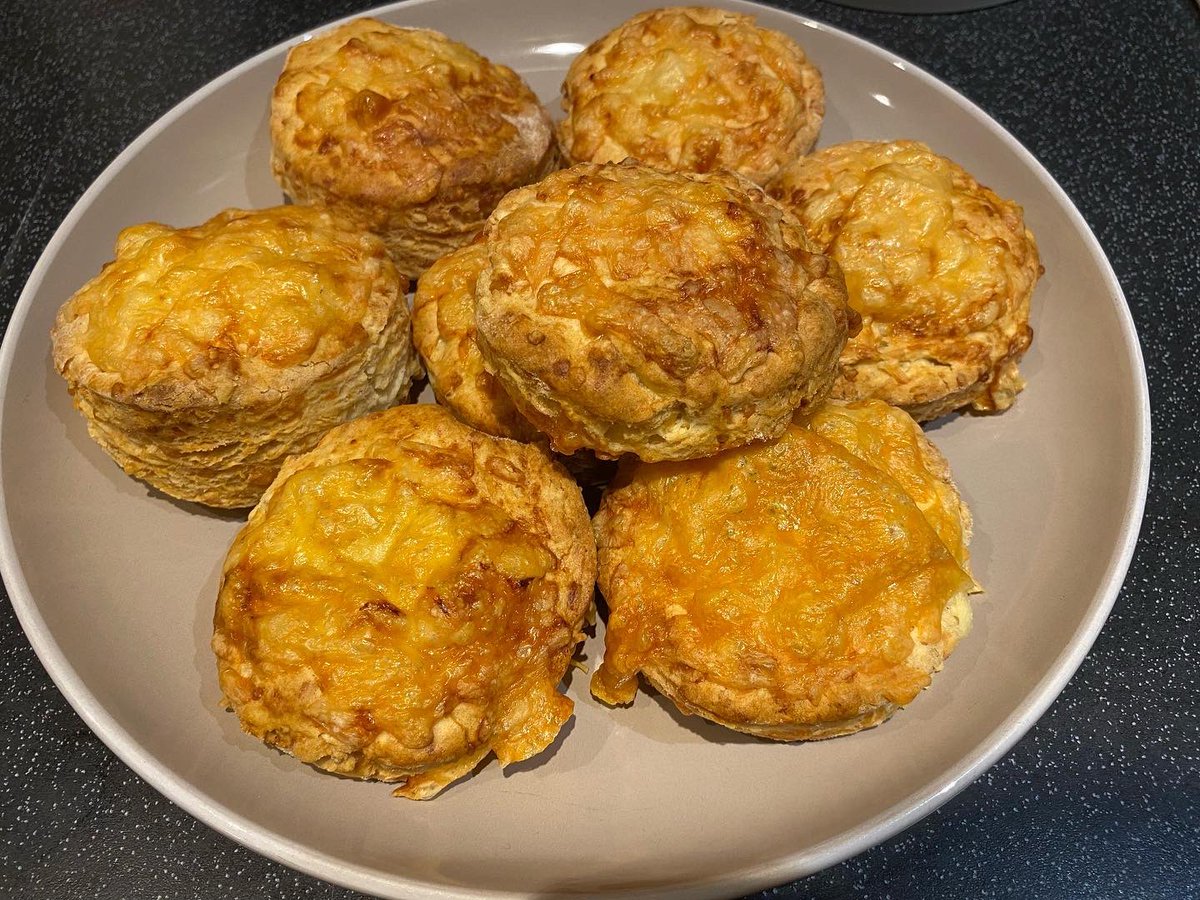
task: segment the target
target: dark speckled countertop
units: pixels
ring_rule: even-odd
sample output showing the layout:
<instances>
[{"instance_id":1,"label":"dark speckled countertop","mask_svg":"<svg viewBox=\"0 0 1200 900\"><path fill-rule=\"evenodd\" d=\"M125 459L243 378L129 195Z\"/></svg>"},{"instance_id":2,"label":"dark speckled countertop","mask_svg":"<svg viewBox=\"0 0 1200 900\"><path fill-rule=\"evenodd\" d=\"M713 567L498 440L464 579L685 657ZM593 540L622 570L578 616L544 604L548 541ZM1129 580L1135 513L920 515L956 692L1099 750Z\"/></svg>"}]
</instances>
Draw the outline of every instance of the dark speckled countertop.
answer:
<instances>
[{"instance_id":1,"label":"dark speckled countertop","mask_svg":"<svg viewBox=\"0 0 1200 900\"><path fill-rule=\"evenodd\" d=\"M1050 711L1000 763L939 811L889 842L820 874L760 896L819 898L1200 897L1200 692L1198 688L1200 567L1198 409L1200 305L1200 20L1194 0L1022 0L976 13L923 17L889 15L800 0L782 5L849 30L917 62L973 99L1024 143L1062 184L1095 231L1123 285L1143 343L1154 410L1153 474L1139 548L1112 616L1082 667ZM365 7L354 0L160 0L6 0L0 13L0 110L0 318L6 319L40 253L79 195L117 153L168 108L232 65L296 33ZM260 858L192 819L139 779L92 735L54 688L5 603L0 613L0 895L27 898L347 898L353 895Z\"/></svg>"}]
</instances>

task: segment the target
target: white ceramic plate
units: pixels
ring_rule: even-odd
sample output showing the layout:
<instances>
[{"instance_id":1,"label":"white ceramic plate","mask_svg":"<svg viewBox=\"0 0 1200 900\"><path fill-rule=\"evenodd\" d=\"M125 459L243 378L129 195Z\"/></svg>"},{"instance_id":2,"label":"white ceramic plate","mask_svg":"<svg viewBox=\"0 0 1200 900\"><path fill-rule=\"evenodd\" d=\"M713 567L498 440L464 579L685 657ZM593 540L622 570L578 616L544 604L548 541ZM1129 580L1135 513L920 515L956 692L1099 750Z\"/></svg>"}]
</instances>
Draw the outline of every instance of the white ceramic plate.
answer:
<instances>
[{"instance_id":1,"label":"white ceramic plate","mask_svg":"<svg viewBox=\"0 0 1200 900\"><path fill-rule=\"evenodd\" d=\"M281 198L268 173L267 100L287 48L271 49L224 75L174 108L122 153L79 201L43 254L13 315L0 358L0 481L4 528L0 550L4 581L29 639L54 680L89 726L136 772L199 819L259 852L325 879L384 895L413 898L616 892L659 897L729 895L784 882L861 851L927 814L980 774L1033 724L1072 675L1106 618L1128 565L1142 511L1148 472L1148 399L1136 335L1115 276L1084 221L1049 175L1016 141L973 105L919 69L857 38L784 12L732 3L798 39L825 73L828 98L822 145L853 138L915 137L961 162L985 183L1023 204L1047 266L1033 302L1034 345L1022 366L1030 385L1013 410L996 418L955 418L934 431L976 516L973 567L988 592L976 601L976 625L929 691L883 726L851 737L806 745L774 745L683 718L645 694L630 709L608 710L589 698L583 676L569 682L577 717L550 751L503 773L494 763L429 804L392 799L388 787L325 776L240 734L235 717L221 710L208 638L220 562L241 520L170 501L124 475L90 440L49 360L48 332L57 307L109 257L119 228L143 220L196 224L225 206L272 205ZM514 0L499 14L483 0L439 0L387 8L378 14L397 23L437 28L522 72L552 108L570 55L644 5L633 0L573 4L554 0ZM588 643L589 661L600 656L602 633Z\"/></svg>"}]
</instances>

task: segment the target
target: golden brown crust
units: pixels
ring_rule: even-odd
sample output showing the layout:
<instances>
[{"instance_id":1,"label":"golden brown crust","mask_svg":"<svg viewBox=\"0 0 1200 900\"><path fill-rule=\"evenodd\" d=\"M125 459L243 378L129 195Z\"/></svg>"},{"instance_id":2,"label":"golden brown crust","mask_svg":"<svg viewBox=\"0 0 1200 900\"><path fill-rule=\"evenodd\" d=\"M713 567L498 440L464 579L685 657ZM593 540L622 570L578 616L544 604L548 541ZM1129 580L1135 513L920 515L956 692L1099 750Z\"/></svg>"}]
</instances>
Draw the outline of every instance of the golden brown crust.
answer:
<instances>
[{"instance_id":1,"label":"golden brown crust","mask_svg":"<svg viewBox=\"0 0 1200 900\"><path fill-rule=\"evenodd\" d=\"M558 137L568 162L620 162L628 156L663 170L705 172L721 169L735 171L763 185L776 176L785 165L813 148L825 113L822 77L795 41L781 33L756 26L754 17L705 7L675 7L640 13L591 45L574 60L563 84L563 106L567 117L559 124Z\"/></svg>"},{"instance_id":2,"label":"golden brown crust","mask_svg":"<svg viewBox=\"0 0 1200 900\"><path fill-rule=\"evenodd\" d=\"M852 675L848 685L842 685L844 696L826 695L823 699L836 718L814 721L803 721L814 714L814 705L806 701L781 702L776 692L766 689L731 689L705 678L689 666L676 664L664 666L650 665L640 673L654 688L674 702L681 712L702 717L733 730L776 741L823 740L855 733L882 724L909 701L892 700L887 695L894 690L891 684L880 684L878 679ZM937 673L960 638L970 630L971 608L964 592L958 592L945 603L941 621L941 639L933 643L913 642L913 650L905 665L913 672ZM875 696L875 701L863 703L858 695Z\"/></svg>"},{"instance_id":3,"label":"golden brown crust","mask_svg":"<svg viewBox=\"0 0 1200 900\"><path fill-rule=\"evenodd\" d=\"M310 449L331 426L398 401L420 369L411 341L405 279L398 274L379 239L332 212L304 207L278 207L259 211L227 210L200 226L178 230L154 223L127 228L117 239L116 258L60 308L52 334L54 364L64 378L93 438L130 474L179 499L232 508L251 506L267 487L288 455Z\"/></svg>"},{"instance_id":4,"label":"golden brown crust","mask_svg":"<svg viewBox=\"0 0 1200 900\"><path fill-rule=\"evenodd\" d=\"M391 409L336 428L311 452L288 461L239 534L227 556L214 623L213 643L222 691L247 732L320 768L354 777L399 782L398 796L430 798L493 751L504 766L546 748L572 713L572 702L557 691L591 607L596 551L579 489L542 448L487 436L458 422L439 406L419 405Z\"/></svg>"},{"instance_id":5,"label":"golden brown crust","mask_svg":"<svg viewBox=\"0 0 1200 900\"><path fill-rule=\"evenodd\" d=\"M604 661L592 681L592 693L607 704L632 701L639 673L681 709L738 730L777 740L820 739L879 724L923 689L971 624L967 593L976 588L965 567L970 520L940 457L908 416L876 400L847 405L831 402L791 426L776 442L735 449L713 458L680 463L624 463L594 520L599 548L599 586L610 607Z\"/></svg>"},{"instance_id":6,"label":"golden brown crust","mask_svg":"<svg viewBox=\"0 0 1200 900\"><path fill-rule=\"evenodd\" d=\"M503 388L486 368L475 340L474 300L476 283L487 262L487 247L477 241L440 259L421 276L414 295L413 314L414 342L423 362L437 400L467 425L496 436L528 442L538 440L542 435L517 410Z\"/></svg>"},{"instance_id":7,"label":"golden brown crust","mask_svg":"<svg viewBox=\"0 0 1200 900\"><path fill-rule=\"evenodd\" d=\"M275 89L271 105L272 169L283 189L298 203L332 205L356 217L384 239L399 269L413 279L438 258L470 241L500 198L513 188L536 181L558 163L549 117L529 88L515 72L434 31L399 27L363 17L292 47Z\"/></svg>"},{"instance_id":8,"label":"golden brown crust","mask_svg":"<svg viewBox=\"0 0 1200 900\"><path fill-rule=\"evenodd\" d=\"M912 141L846 143L825 149L792 164L770 190L797 213L815 242L838 261L844 270L851 305L863 315L863 330L848 342L833 396L844 399L875 397L902 407L921 422L964 407L977 411L998 411L1008 408L1024 385L1016 366L1032 339L1029 317L1030 299L1041 270L1037 248L1019 206L996 195L953 162Z\"/></svg>"},{"instance_id":9,"label":"golden brown crust","mask_svg":"<svg viewBox=\"0 0 1200 900\"><path fill-rule=\"evenodd\" d=\"M481 235L475 242L437 261L420 279L414 297L413 320L414 342L421 356L437 401L467 425L490 434L524 442L537 442L549 447L547 438L520 413L496 378L487 370L475 339L474 299L476 286L488 259ZM587 449L557 458L581 486L601 489L615 472L615 463L599 459Z\"/></svg>"},{"instance_id":10,"label":"golden brown crust","mask_svg":"<svg viewBox=\"0 0 1200 900\"><path fill-rule=\"evenodd\" d=\"M486 235L488 262L478 282L475 300L476 336L483 358L521 413L548 436L555 450L567 454L585 446L604 458L631 452L649 460L692 458L778 434L796 410L827 394L848 329L855 326L837 266L813 249L798 223L750 182L730 174L687 175L660 172L631 162L620 165L581 164L507 196L492 216Z\"/></svg>"}]
</instances>

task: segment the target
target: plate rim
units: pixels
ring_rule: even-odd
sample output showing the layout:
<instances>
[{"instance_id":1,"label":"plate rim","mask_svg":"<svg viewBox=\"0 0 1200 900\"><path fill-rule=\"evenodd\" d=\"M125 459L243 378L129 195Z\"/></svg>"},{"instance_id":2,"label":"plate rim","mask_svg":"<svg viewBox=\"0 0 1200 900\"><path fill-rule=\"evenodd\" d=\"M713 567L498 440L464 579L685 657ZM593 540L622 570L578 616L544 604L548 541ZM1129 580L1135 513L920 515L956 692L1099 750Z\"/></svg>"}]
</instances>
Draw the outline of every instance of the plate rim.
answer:
<instances>
[{"instance_id":1,"label":"plate rim","mask_svg":"<svg viewBox=\"0 0 1200 900\"><path fill-rule=\"evenodd\" d=\"M1115 552L1083 619L1041 679L1014 710L952 768L876 816L804 850L693 882L619 891L623 896L714 898L779 886L839 863L893 837L949 801L1004 756L1044 714L1077 671L1098 636L1123 586L1139 537L1149 486L1151 450L1151 413L1148 379L1140 342L1129 305L1110 261L1085 218L1055 178L1015 136L973 101L925 69L874 42L806 15L748 0L726 0L716 5L787 16L799 25L833 35L911 75L964 110L1007 146L1029 169L1079 232L1107 284L1136 384L1134 464ZM532 896L527 891L496 891L411 879L347 861L281 836L222 805L167 768L122 728L90 691L57 644L39 611L14 548L3 478L0 471L0 573L19 624L54 685L97 738L152 788L202 823L247 848L288 867L341 886L379 896L428 900L497 900ZM380 16L441 2L437 0L399 0L326 22L265 48L189 93L145 128L98 175L71 208L39 256L11 313L0 348L0 450L4 440L4 415L16 349L34 299L62 245L99 194L151 140L204 99L269 58L314 33L363 16Z\"/></svg>"}]
</instances>

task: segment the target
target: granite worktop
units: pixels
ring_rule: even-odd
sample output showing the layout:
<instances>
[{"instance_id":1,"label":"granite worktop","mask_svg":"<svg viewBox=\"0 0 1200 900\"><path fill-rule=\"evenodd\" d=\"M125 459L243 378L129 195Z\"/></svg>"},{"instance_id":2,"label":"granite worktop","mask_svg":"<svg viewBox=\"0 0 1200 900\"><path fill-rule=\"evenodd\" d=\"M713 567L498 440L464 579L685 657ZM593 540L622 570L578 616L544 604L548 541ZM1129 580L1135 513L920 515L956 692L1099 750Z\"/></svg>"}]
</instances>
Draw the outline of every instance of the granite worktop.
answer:
<instances>
[{"instance_id":1,"label":"granite worktop","mask_svg":"<svg viewBox=\"0 0 1200 900\"><path fill-rule=\"evenodd\" d=\"M854 32L918 63L974 100L1025 144L1064 187L1096 233L1123 286L1142 340L1154 409L1153 473L1139 548L1112 616L1080 670L1043 719L988 774L922 822L870 852L764 896L896 898L981 897L1200 897L1200 693L1197 689L1200 575L1197 408L1200 271L1200 18L1193 0L1021 0L975 13L917 17L858 11L814 0L776 4ZM353 0L211 0L199 4L169 0L7 0L0 16L0 110L0 321L6 322L29 273L59 222L104 166L160 114L224 70L283 39L366 6ZM44 673L6 602L0 615L0 895L27 898L347 898L354 895L259 857L180 811L129 770L86 728Z\"/></svg>"}]
</instances>

